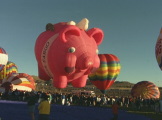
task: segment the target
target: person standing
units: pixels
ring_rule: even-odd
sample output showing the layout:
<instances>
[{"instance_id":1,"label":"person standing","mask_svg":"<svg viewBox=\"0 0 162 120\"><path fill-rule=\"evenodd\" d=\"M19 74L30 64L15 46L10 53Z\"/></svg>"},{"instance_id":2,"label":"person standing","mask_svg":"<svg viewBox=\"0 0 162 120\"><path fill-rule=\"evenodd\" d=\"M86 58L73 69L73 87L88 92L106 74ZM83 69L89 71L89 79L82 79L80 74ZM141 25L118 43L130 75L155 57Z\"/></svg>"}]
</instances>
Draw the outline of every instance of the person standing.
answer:
<instances>
[{"instance_id":1,"label":"person standing","mask_svg":"<svg viewBox=\"0 0 162 120\"><path fill-rule=\"evenodd\" d=\"M35 120L34 112L35 110L35 105L37 102L38 101L34 92L29 92L27 98L27 102L29 113L31 116L31 120Z\"/></svg>"},{"instance_id":2,"label":"person standing","mask_svg":"<svg viewBox=\"0 0 162 120\"><path fill-rule=\"evenodd\" d=\"M117 102L118 101L115 101L112 106L112 111L113 115L114 115L112 120L117 120L118 118L118 112L119 106Z\"/></svg>"},{"instance_id":3,"label":"person standing","mask_svg":"<svg viewBox=\"0 0 162 120\"><path fill-rule=\"evenodd\" d=\"M52 102L52 98L53 100L52 96L53 95L49 92L48 91L49 101L50 105Z\"/></svg>"},{"instance_id":4,"label":"person standing","mask_svg":"<svg viewBox=\"0 0 162 120\"><path fill-rule=\"evenodd\" d=\"M64 92L61 96L61 104L64 105L65 105L66 99L66 94Z\"/></svg>"},{"instance_id":5,"label":"person standing","mask_svg":"<svg viewBox=\"0 0 162 120\"><path fill-rule=\"evenodd\" d=\"M158 114L160 110L160 104L159 99L156 99L155 101L154 110L155 108L155 113Z\"/></svg>"},{"instance_id":6,"label":"person standing","mask_svg":"<svg viewBox=\"0 0 162 120\"><path fill-rule=\"evenodd\" d=\"M160 109L160 112L162 112L162 96L161 99L159 101L160 107L159 105Z\"/></svg>"},{"instance_id":7,"label":"person standing","mask_svg":"<svg viewBox=\"0 0 162 120\"><path fill-rule=\"evenodd\" d=\"M49 97L46 93L43 93L42 96L42 101L41 99L39 106L38 104L39 116L38 120L49 120L50 110L50 104L48 100L48 96Z\"/></svg>"}]
</instances>

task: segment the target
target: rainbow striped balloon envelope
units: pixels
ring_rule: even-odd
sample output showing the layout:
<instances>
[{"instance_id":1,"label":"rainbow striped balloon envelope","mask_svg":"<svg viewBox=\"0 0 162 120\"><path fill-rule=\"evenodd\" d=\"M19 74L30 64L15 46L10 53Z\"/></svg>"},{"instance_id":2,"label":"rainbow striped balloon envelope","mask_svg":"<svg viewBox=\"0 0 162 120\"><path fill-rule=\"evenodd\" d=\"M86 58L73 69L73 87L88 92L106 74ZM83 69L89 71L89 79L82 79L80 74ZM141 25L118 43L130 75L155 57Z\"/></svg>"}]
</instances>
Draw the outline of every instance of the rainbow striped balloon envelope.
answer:
<instances>
[{"instance_id":1,"label":"rainbow striped balloon envelope","mask_svg":"<svg viewBox=\"0 0 162 120\"><path fill-rule=\"evenodd\" d=\"M100 66L95 73L89 74L89 76L88 77L91 82L103 93L105 93L110 87L114 82L118 76L120 72L121 67L120 62L120 60L115 55L111 54L99 54L100 62Z\"/></svg>"},{"instance_id":2,"label":"rainbow striped balloon envelope","mask_svg":"<svg viewBox=\"0 0 162 120\"><path fill-rule=\"evenodd\" d=\"M1 87L3 87L7 90L9 89L16 90L14 89L21 90L30 91L35 90L35 82L33 77L28 74L24 73L15 73L17 74L12 74L8 76L4 79L3 79Z\"/></svg>"},{"instance_id":3,"label":"rainbow striped balloon envelope","mask_svg":"<svg viewBox=\"0 0 162 120\"><path fill-rule=\"evenodd\" d=\"M140 97L144 99L148 99L155 98L155 99L160 97L160 92L158 87L153 83L149 81L141 81L137 83L132 87L131 91L131 95L134 97Z\"/></svg>"},{"instance_id":4,"label":"rainbow striped balloon envelope","mask_svg":"<svg viewBox=\"0 0 162 120\"><path fill-rule=\"evenodd\" d=\"M8 55L5 50L1 47L0 48L0 72L2 70L7 63L8 59Z\"/></svg>"},{"instance_id":5,"label":"rainbow striped balloon envelope","mask_svg":"<svg viewBox=\"0 0 162 120\"><path fill-rule=\"evenodd\" d=\"M1 83L3 79L12 74L18 73L18 68L16 64L14 62L8 61L6 65L5 65L3 69L0 73L0 83Z\"/></svg>"}]
</instances>

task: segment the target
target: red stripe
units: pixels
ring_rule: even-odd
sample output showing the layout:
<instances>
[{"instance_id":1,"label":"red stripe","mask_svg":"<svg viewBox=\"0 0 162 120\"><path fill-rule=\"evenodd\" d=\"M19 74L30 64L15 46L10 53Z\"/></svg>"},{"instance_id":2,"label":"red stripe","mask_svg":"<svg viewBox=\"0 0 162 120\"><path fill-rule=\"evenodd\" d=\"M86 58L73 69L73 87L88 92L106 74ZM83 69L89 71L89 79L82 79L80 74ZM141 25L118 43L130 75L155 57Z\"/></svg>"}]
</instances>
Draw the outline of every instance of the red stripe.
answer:
<instances>
[{"instance_id":1,"label":"red stripe","mask_svg":"<svg viewBox=\"0 0 162 120\"><path fill-rule=\"evenodd\" d=\"M110 81L108 80L104 81L91 81L98 89L102 90L106 90L111 87L111 85L115 82L112 80Z\"/></svg>"}]
</instances>

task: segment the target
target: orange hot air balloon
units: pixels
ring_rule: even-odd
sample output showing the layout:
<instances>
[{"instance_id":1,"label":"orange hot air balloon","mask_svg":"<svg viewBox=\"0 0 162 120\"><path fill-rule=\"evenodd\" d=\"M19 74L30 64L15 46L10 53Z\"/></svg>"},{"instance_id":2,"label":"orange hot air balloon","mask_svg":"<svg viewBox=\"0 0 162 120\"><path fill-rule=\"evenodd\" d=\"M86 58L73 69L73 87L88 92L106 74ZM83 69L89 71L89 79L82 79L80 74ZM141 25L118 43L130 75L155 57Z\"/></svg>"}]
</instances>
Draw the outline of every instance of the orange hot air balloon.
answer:
<instances>
[{"instance_id":1,"label":"orange hot air balloon","mask_svg":"<svg viewBox=\"0 0 162 120\"><path fill-rule=\"evenodd\" d=\"M141 81L137 83L132 87L131 94L133 97L142 97L144 99L159 98L160 96L160 92L158 87L153 83L149 81Z\"/></svg>"}]
</instances>

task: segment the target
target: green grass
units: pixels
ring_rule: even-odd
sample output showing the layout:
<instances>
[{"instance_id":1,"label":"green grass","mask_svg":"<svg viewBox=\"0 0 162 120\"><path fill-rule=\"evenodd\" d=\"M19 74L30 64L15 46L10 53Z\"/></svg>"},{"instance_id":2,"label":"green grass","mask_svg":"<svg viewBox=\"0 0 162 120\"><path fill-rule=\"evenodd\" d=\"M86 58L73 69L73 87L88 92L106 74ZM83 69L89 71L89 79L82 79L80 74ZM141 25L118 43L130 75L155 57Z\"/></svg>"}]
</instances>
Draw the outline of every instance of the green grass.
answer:
<instances>
[{"instance_id":1,"label":"green grass","mask_svg":"<svg viewBox=\"0 0 162 120\"><path fill-rule=\"evenodd\" d=\"M162 120L162 113L160 113L156 114L154 111L147 108L143 108L140 110L136 110L132 108L121 107L118 109L121 109L127 111L129 113L138 114L146 116L149 118L151 118L153 120Z\"/></svg>"},{"instance_id":2,"label":"green grass","mask_svg":"<svg viewBox=\"0 0 162 120\"><path fill-rule=\"evenodd\" d=\"M141 108L141 110L138 110L132 107L127 107L129 108L125 107L119 107L119 110L124 110L128 112L129 113L134 114L143 115L149 118L151 118L151 120L162 120L162 112L160 112L157 114L151 109L145 108ZM111 108L111 106L109 105L104 106L102 107L106 107Z\"/></svg>"},{"instance_id":3,"label":"green grass","mask_svg":"<svg viewBox=\"0 0 162 120\"><path fill-rule=\"evenodd\" d=\"M146 116L149 118L151 118L153 120L162 120L162 113L157 114L154 112L150 112L136 111L127 111L130 113L138 114Z\"/></svg>"}]
</instances>

